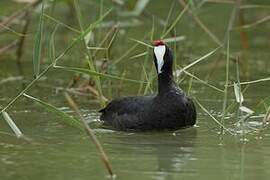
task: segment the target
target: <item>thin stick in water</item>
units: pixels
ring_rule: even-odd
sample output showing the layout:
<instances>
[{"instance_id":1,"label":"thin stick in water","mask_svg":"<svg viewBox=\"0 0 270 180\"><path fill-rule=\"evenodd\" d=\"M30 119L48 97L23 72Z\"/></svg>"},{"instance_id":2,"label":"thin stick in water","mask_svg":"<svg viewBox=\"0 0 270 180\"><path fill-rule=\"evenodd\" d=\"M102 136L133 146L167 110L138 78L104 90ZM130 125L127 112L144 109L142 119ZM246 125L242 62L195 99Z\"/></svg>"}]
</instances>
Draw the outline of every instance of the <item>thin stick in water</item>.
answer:
<instances>
[{"instance_id":1,"label":"thin stick in water","mask_svg":"<svg viewBox=\"0 0 270 180\"><path fill-rule=\"evenodd\" d=\"M68 102L70 106L76 113L80 118L79 118L84 126L85 130L85 131L87 134L91 139L95 145L98 150L100 154L100 157L104 164L111 177L113 177L114 176L112 168L107 155L106 154L103 148L93 131L89 126L87 122L86 122L84 118L81 114L77 105L71 97L66 93L64 93L65 97Z\"/></svg>"},{"instance_id":2,"label":"thin stick in water","mask_svg":"<svg viewBox=\"0 0 270 180\"><path fill-rule=\"evenodd\" d=\"M235 134L230 130L227 128L214 117L201 103L194 97L193 99L195 100L195 101L205 113L207 113L219 126L224 127L222 128L230 134L233 135Z\"/></svg>"}]
</instances>

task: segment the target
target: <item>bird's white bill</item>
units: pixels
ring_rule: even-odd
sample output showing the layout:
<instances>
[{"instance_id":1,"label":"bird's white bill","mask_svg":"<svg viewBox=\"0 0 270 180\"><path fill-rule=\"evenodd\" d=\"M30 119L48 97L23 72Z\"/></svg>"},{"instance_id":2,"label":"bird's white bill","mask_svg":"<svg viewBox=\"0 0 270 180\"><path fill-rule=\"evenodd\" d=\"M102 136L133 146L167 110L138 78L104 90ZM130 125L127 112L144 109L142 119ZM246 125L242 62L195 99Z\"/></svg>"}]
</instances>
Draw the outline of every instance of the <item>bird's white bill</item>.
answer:
<instances>
[{"instance_id":1,"label":"bird's white bill","mask_svg":"<svg viewBox=\"0 0 270 180\"><path fill-rule=\"evenodd\" d=\"M158 46L154 47L154 53L156 57L157 61L157 67L158 73L159 73L163 72L161 71L162 67L164 64L164 57L166 49L165 45L160 45L162 46Z\"/></svg>"}]
</instances>

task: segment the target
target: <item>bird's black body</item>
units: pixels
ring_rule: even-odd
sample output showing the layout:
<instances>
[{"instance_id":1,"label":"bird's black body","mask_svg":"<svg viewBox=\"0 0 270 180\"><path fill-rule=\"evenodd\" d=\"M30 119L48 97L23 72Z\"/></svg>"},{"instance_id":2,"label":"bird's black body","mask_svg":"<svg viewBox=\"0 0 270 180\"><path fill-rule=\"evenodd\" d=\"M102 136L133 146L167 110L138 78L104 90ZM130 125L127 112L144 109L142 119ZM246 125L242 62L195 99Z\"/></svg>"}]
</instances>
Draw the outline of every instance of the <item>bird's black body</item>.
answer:
<instances>
[{"instance_id":1,"label":"bird's black body","mask_svg":"<svg viewBox=\"0 0 270 180\"><path fill-rule=\"evenodd\" d=\"M173 79L172 70L172 54L169 48L166 45L166 51L164 55L164 63L161 69L163 71L158 74L158 94L151 96L141 96L127 97L116 99L110 102L105 108L99 111L102 113L100 119L104 121L106 124L111 126L116 129L126 131L135 131L158 130L176 130L181 128L193 126L196 122L196 110L194 104L190 98L186 96L182 90L177 87ZM156 56L154 54L155 64L158 68Z\"/></svg>"}]
</instances>

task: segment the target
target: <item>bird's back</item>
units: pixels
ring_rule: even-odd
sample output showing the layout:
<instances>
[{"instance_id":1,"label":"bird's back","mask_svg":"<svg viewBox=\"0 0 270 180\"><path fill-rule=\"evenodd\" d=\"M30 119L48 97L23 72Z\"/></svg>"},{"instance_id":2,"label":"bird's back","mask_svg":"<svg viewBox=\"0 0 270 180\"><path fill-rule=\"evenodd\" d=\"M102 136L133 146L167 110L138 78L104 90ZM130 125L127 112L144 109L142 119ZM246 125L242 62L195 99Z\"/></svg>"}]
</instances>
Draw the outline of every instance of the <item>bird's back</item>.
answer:
<instances>
[{"instance_id":1,"label":"bird's back","mask_svg":"<svg viewBox=\"0 0 270 180\"><path fill-rule=\"evenodd\" d=\"M151 107L151 103L153 99L153 96L136 96L132 97L127 97L116 99L115 99L108 104L105 108L98 111L102 113L100 119L105 122L105 124L109 125L117 129L122 130L130 130L143 129L145 118L145 114L149 111L149 107Z\"/></svg>"},{"instance_id":2,"label":"bird's back","mask_svg":"<svg viewBox=\"0 0 270 180\"><path fill-rule=\"evenodd\" d=\"M174 89L169 92L162 95L152 96L128 97L116 99L110 102L104 109L100 110L101 114L101 120L105 122L105 125L109 125L116 129L125 131L132 130L140 131L149 130L175 130L181 128L192 126L196 123L196 110L192 100L183 93L177 89Z\"/></svg>"}]
</instances>

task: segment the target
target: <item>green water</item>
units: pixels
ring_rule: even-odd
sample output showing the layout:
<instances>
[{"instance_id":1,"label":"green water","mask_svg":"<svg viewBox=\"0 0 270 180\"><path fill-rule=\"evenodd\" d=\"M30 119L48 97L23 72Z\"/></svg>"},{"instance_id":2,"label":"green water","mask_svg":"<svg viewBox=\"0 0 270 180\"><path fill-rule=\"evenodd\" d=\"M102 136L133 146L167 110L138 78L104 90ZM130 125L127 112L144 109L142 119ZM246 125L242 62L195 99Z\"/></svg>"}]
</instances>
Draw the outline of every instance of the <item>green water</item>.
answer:
<instances>
[{"instance_id":1,"label":"green water","mask_svg":"<svg viewBox=\"0 0 270 180\"><path fill-rule=\"evenodd\" d=\"M263 126L262 121L265 110L261 107L260 102L269 96L270 86L269 81L251 85L246 89L244 94L245 100L244 105L256 111L256 116L247 120L245 129L247 133L244 138L240 135L232 136L228 134L220 137L220 128L210 117L197 106L198 112L198 122L195 127L174 132L158 132L134 133L113 131L94 126L96 134L108 155L117 179L122 180L153 179L157 180L174 179L198 179L207 180L211 179L238 180L268 180L270 175L270 130L267 125ZM58 117L46 111L36 104L22 97L7 111L22 131L31 140L27 141L16 138L2 117L0 119L0 180L12 180L16 179L25 180L47 179L64 180L108 179L107 172L98 156L96 149L87 136L79 131L60 122ZM240 55L242 62L240 66L241 74L241 81L252 80L269 77L270 72L269 53L269 39L270 26L267 22L247 31L249 47L245 50L241 49L239 30L231 33L231 53L235 56ZM30 35L26 42L22 59L23 69L23 75L19 73L16 63L15 49L0 55L0 105L5 106L27 84L32 80L32 62L33 36L37 23L37 14L34 15L30 28ZM155 16L155 38L158 38L163 28L157 21L161 19L166 19L172 1L151 1L146 8L146 14L137 18L142 24L134 27L122 27L113 46L110 61L116 60L134 44L129 38L142 39L145 34L151 31L152 21L152 15ZM175 63L184 66L214 49L218 46L193 22L193 19L186 15L177 25L177 35L185 36L185 40L178 43ZM73 73L64 72L59 70L52 70L26 93L53 104L69 114L75 114L68 107L60 88L67 87ZM232 9L232 5L213 4L206 4L195 12L219 38L223 39L228 20ZM209 82L223 90L225 75L225 56L214 55L192 68L191 72L202 79L209 77ZM122 62L111 68L112 73L117 74L125 73L128 78L137 79L141 78L143 64L149 74L152 64L152 56L133 59L128 58L145 51L144 46L139 46ZM197 98L218 120L222 111L223 99L223 94L216 91L194 80L189 94ZM120 82L102 79L104 93L108 98L127 95L136 95L140 85L124 82L120 91L117 86ZM100 108L93 97L74 96L80 107L81 112L90 124L98 122L99 115L96 110ZM60 65L74 66L78 67L83 66L85 54L82 47L77 46L66 56L60 61ZM91 22L99 11L98 1L80 1L85 26ZM76 34L60 26L56 34L56 51L60 54ZM70 11L64 3L56 4L56 10L53 16L63 22L79 29L75 18L69 15ZM269 14L269 9L245 10L245 17L247 22L252 22ZM1 12L1 16L7 15L19 8L16 4L9 1L0 1L0 7L7 7ZM1 47L18 37L7 31L0 33ZM238 133L240 128L235 124L235 113L226 117L226 127ZM112 20L129 21L131 17L123 17L114 12L107 21ZM96 39L98 43L110 29L104 28L96 32ZM189 76L179 84L186 92L189 88ZM53 29L53 22L46 20L46 33L50 33ZM231 63L230 83L235 79L235 64ZM180 6L176 0L172 20L178 15ZM47 46L45 47L43 68L48 65ZM229 89L229 104L234 102L233 90ZM210 77L209 72L216 61L220 61ZM109 8L112 4L105 2L104 9ZM104 58L102 54L97 54L97 59ZM12 27L20 32L20 28L16 25ZM247 5L258 1L246 1ZM266 0L262 4L270 5ZM107 84L113 87L111 92ZM15 78L23 76L22 80ZM168 45L173 48L173 44Z\"/></svg>"}]
</instances>

